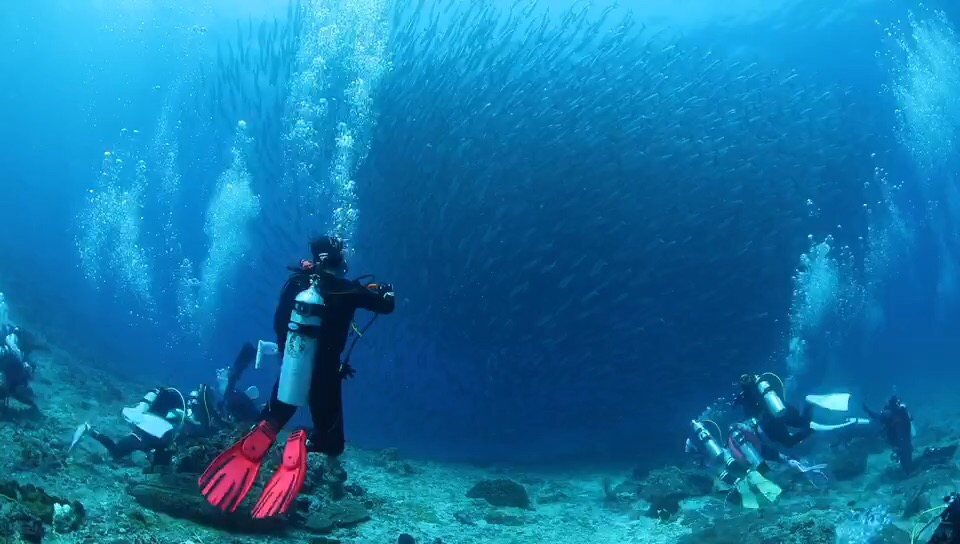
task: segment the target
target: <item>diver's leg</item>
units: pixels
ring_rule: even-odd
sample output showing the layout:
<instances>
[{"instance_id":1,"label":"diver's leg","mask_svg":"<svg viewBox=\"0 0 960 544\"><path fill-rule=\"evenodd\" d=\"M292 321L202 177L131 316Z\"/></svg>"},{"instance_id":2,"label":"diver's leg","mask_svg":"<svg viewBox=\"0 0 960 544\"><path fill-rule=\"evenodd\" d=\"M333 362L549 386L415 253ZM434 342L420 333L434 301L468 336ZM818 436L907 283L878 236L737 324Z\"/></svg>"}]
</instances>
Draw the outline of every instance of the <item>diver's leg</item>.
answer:
<instances>
[{"instance_id":1,"label":"diver's leg","mask_svg":"<svg viewBox=\"0 0 960 544\"><path fill-rule=\"evenodd\" d=\"M0 371L0 398L2 398L5 404L11 393L10 388L4 372Z\"/></svg>"},{"instance_id":2,"label":"diver's leg","mask_svg":"<svg viewBox=\"0 0 960 544\"><path fill-rule=\"evenodd\" d=\"M256 358L257 350L255 346L249 342L245 342L238 353L232 366L229 372L226 387L226 392L232 392L243 373Z\"/></svg>"},{"instance_id":3,"label":"diver's leg","mask_svg":"<svg viewBox=\"0 0 960 544\"><path fill-rule=\"evenodd\" d=\"M339 456L344 450L345 444L342 403L342 379L339 373L338 365L327 364L318 366L313 377L310 394L310 406L314 429L310 436L311 445L310 450L324 453L332 457Z\"/></svg>"},{"instance_id":4,"label":"diver's leg","mask_svg":"<svg viewBox=\"0 0 960 544\"><path fill-rule=\"evenodd\" d=\"M912 452L908 449L900 449L895 451L900 464L905 473L910 474L913 469L913 463Z\"/></svg>"},{"instance_id":5,"label":"diver's leg","mask_svg":"<svg viewBox=\"0 0 960 544\"><path fill-rule=\"evenodd\" d=\"M805 405L803 413L799 412L794 406L788 406L784 414L782 414L780 418L782 422L791 427L798 428L808 428L812 419L812 413L813 405L809 403Z\"/></svg>"},{"instance_id":6,"label":"diver's leg","mask_svg":"<svg viewBox=\"0 0 960 544\"><path fill-rule=\"evenodd\" d=\"M798 431L798 432L791 434L787 433L780 442L780 443L786 447L791 448L797 445L811 435L815 431L809 427L808 427Z\"/></svg>"},{"instance_id":7,"label":"diver's leg","mask_svg":"<svg viewBox=\"0 0 960 544\"><path fill-rule=\"evenodd\" d=\"M143 451L143 442L135 434L131 433L116 442L109 437L95 430L91 430L91 436L105 447L114 459L118 460L129 455L133 452L138 450Z\"/></svg>"},{"instance_id":8,"label":"diver's leg","mask_svg":"<svg viewBox=\"0 0 960 544\"><path fill-rule=\"evenodd\" d=\"M279 377L272 390L270 399L261 412L260 419L268 422L277 430L281 429L286 425L296 412L297 407L283 402L278 399Z\"/></svg>"},{"instance_id":9,"label":"diver's leg","mask_svg":"<svg viewBox=\"0 0 960 544\"><path fill-rule=\"evenodd\" d=\"M11 397L25 405L26 405L35 410L40 410L36 403L35 396L32 389L27 385L23 385L13 390Z\"/></svg>"}]
</instances>

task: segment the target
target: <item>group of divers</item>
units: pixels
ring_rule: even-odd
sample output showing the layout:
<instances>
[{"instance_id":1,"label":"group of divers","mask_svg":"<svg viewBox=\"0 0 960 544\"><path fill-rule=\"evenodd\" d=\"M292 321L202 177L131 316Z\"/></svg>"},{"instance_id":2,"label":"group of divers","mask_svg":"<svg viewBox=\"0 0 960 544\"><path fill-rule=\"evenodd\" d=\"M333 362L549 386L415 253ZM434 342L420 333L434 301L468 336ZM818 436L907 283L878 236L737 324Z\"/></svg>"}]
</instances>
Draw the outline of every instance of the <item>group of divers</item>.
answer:
<instances>
[{"instance_id":1,"label":"group of divers","mask_svg":"<svg viewBox=\"0 0 960 544\"><path fill-rule=\"evenodd\" d=\"M323 236L309 240L310 257L289 268L291 273L281 291L274 316L275 342L244 343L230 369L218 369L216 390L203 383L185 396L174 387L158 387L146 393L138 403L121 411L132 432L117 440L84 423L74 433L71 450L86 436L98 441L115 460L139 451L148 454L154 466L169 464L178 448L194 440L243 424L253 425L248 433L213 460L198 480L200 491L211 504L225 511L235 511L254 485L260 466L280 433L301 406L309 406L314 426L309 433L299 429L288 435L281 462L252 510L252 517L263 518L287 512L302 487L307 472L307 452L321 452L334 462L345 448L341 383L355 374L349 357L358 340L377 316L394 312L395 295L391 284L371 282L373 275L348 280L344 240L334 236ZM863 406L867 418L847 418L836 426L813 422L813 408L847 412L850 394L807 395L803 412L785 402L782 381L773 373L741 375L734 405L743 408L745 419L731 424L725 440L718 425L710 420L692 420L686 451L748 509L760 508L757 494L774 503L783 490L769 478L772 464L783 463L805 476L816 486L827 480L824 464L808 465L787 453L815 432L826 432L856 426L879 428L904 472L911 473L926 463L950 460L957 446L927 449L916 456L913 445L914 423L906 405L894 395L878 413ZM0 329L0 401L14 399L37 411L37 404L29 383L35 371L21 345L23 332L11 325ZM280 359L279 376L267 402L259 407L256 387L238 388L241 378L252 363L259 369L266 359ZM960 501L955 494L943 509L938 543L960 542L960 528L954 535L948 513L960 524ZM353 321L358 308L373 312L373 318L361 330Z\"/></svg>"},{"instance_id":2,"label":"group of divers","mask_svg":"<svg viewBox=\"0 0 960 544\"><path fill-rule=\"evenodd\" d=\"M783 489L771 480L771 464L783 464L803 475L816 487L821 487L829 480L826 464L808 464L788 453L814 433L863 428L869 433L879 432L891 449L891 458L907 476L928 467L949 462L956 452L957 445L927 448L918 453L914 448L915 427L911 413L899 397L891 396L879 412L862 405L866 418L847 417L839 424L822 424L813 420L815 406L830 412L848 413L851 395L847 393L805 396L803 412L785 402L783 383L778 376L770 372L762 374L745 374L740 377L732 405L743 408L745 419L730 424L725 441L718 423L705 419L693 419L685 450L697 464L712 474L718 487L729 490L728 498L738 496L740 504L747 509L760 508L759 495L771 503L776 502ZM940 524L929 542L940 544L960 544L960 495L955 493L946 497L929 524L940 518Z\"/></svg>"},{"instance_id":3,"label":"group of divers","mask_svg":"<svg viewBox=\"0 0 960 544\"><path fill-rule=\"evenodd\" d=\"M253 518L265 518L286 512L295 501L307 474L308 452L324 453L334 464L345 448L342 396L342 381L355 375L349 356L360 338L377 317L395 311L395 291L389 283L375 283L370 275L348 280L345 242L337 236L322 236L309 240L310 257L289 268L290 274L280 293L274 317L275 342L243 343L231 368L217 370L217 388L202 384L184 396L178 388L164 386L148 391L136 405L122 409L122 415L131 428L130 433L117 440L85 423L76 428L69 450L86 437L95 439L118 461L137 451L146 453L154 466L170 465L177 451L201 438L247 423L252 429L213 460L198 480L200 491L214 507L233 512L254 486L259 469L276 438L301 406L309 406L313 424L312 431L296 430L288 435L279 467L264 488L252 511ZM34 372L23 338L26 333L10 325L0 332L0 400L13 399L39 411L30 383ZM257 387L239 388L240 379L252 363L257 368L272 358L281 362L278 377L268 400L259 407ZM361 329L353 321L358 308L374 313L373 318Z\"/></svg>"}]
</instances>

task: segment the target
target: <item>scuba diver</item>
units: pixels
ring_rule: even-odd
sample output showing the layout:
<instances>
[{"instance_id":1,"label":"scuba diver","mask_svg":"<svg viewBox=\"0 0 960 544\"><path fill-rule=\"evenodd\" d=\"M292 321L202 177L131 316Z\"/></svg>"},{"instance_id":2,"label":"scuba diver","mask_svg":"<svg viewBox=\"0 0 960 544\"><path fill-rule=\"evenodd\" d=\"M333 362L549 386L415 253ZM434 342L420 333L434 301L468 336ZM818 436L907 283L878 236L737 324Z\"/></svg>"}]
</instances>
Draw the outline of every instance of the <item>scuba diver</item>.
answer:
<instances>
[{"instance_id":1,"label":"scuba diver","mask_svg":"<svg viewBox=\"0 0 960 544\"><path fill-rule=\"evenodd\" d=\"M215 415L212 409L213 394L206 385L201 384L197 390L192 391L186 399L178 389L171 387L158 387L146 393L137 405L122 409L122 414L132 431L118 441L96 430L88 423L83 423L76 429L68 453L75 447L81 438L88 434L108 450L114 460L121 460L136 451L153 454L152 463L156 465L168 465L173 454L172 445L181 436L202 436L212 432Z\"/></svg>"},{"instance_id":2,"label":"scuba diver","mask_svg":"<svg viewBox=\"0 0 960 544\"><path fill-rule=\"evenodd\" d=\"M891 456L893 460L899 463L905 474L910 474L922 467L949 463L958 448L957 444L938 447L927 447L916 457L912 438L916 435L912 416L909 412L906 405L896 396L891 396L884 408L878 413L863 405L865 411L871 419L881 425L886 440L893 451Z\"/></svg>"},{"instance_id":3,"label":"scuba diver","mask_svg":"<svg viewBox=\"0 0 960 544\"><path fill-rule=\"evenodd\" d=\"M896 396L891 396L880 413L875 412L864 404L863 409L871 419L879 423L882 427L886 440L893 450L892 456L900 465L907 474L913 470L913 446L912 439L915 434L912 417L904 403Z\"/></svg>"},{"instance_id":4,"label":"scuba diver","mask_svg":"<svg viewBox=\"0 0 960 544\"><path fill-rule=\"evenodd\" d=\"M942 512L936 517L931 520L927 525L928 526L939 517L940 523L935 530L928 544L960 544L960 493L954 492L944 498L945 505ZM919 538L926 526L916 535Z\"/></svg>"},{"instance_id":5,"label":"scuba diver","mask_svg":"<svg viewBox=\"0 0 960 544\"><path fill-rule=\"evenodd\" d=\"M244 372L258 356L258 350L250 342L245 342L238 353L232 366L228 369L218 369L217 375L220 397L219 412L224 420L243 423L252 423L258 421L261 410L255 402L259 397L259 391L255 386L251 386L242 391L236 390L237 383Z\"/></svg>"},{"instance_id":6,"label":"scuba diver","mask_svg":"<svg viewBox=\"0 0 960 544\"><path fill-rule=\"evenodd\" d=\"M20 329L9 324L0 327L0 399L6 404L11 398L28 406L35 411L39 410L34 393L29 384L35 373L35 369L28 361L25 353L21 346L22 333Z\"/></svg>"},{"instance_id":7,"label":"scuba diver","mask_svg":"<svg viewBox=\"0 0 960 544\"><path fill-rule=\"evenodd\" d=\"M395 306L394 290L389 284L364 284L344 277L348 269L342 239L330 236L311 239L309 244L311 259L301 261L282 289L274 317L274 328L282 360L280 376L261 415L262 421L248 434L216 458L200 477L198 483L202 493L211 504L223 510L234 511L252 487L266 453L299 407L309 404L314 426L309 439L302 429L288 435L281 465L266 486L252 513L254 518L264 518L287 511L303 484L306 471L307 452L321 452L334 459L343 452L345 444L342 408L342 381L355 373L350 364L350 355L357 341L378 315L393 313ZM357 308L377 313L367 326L360 330L341 362Z\"/></svg>"},{"instance_id":8,"label":"scuba diver","mask_svg":"<svg viewBox=\"0 0 960 544\"><path fill-rule=\"evenodd\" d=\"M827 395L809 395L805 398L806 404L802 413L794 407L786 404L783 400L783 384L772 372L759 375L747 374L742 375L739 381L740 391L734 399L733 404L742 406L747 417L756 421L756 426L767 439L788 448L793 448L816 431L831 431L859 424L868 424L868 420L848 417L844 423L835 425L824 425L812 421L813 406L818 406L834 411L846 411L850 395L846 393ZM794 433L791 429L798 429Z\"/></svg>"},{"instance_id":9,"label":"scuba diver","mask_svg":"<svg viewBox=\"0 0 960 544\"><path fill-rule=\"evenodd\" d=\"M760 506L752 487L772 503L776 501L782 491L779 486L765 477L763 473L769 469L757 450L750 443L740 446L735 444L732 434L730 440L731 448L726 448L721 445L722 438L715 437L706 426L712 423L716 427L714 422L691 420L692 436L687 439L685 451L697 455L702 466L714 474L718 487L725 488L737 491L740 497L742 507L755 510ZM718 426L716 432L719 437L720 431Z\"/></svg>"}]
</instances>

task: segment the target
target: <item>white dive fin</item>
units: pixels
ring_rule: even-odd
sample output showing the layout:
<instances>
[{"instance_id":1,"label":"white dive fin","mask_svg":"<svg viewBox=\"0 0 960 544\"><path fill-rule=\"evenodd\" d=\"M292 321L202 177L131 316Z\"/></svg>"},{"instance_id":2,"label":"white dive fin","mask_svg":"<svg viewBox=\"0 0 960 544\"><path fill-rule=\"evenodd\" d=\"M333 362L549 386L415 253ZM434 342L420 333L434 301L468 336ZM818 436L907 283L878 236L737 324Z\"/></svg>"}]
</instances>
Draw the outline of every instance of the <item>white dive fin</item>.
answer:
<instances>
[{"instance_id":1,"label":"white dive fin","mask_svg":"<svg viewBox=\"0 0 960 544\"><path fill-rule=\"evenodd\" d=\"M244 393L249 399L254 401L258 399L260 395L259 389L255 386L250 386L245 389Z\"/></svg>"},{"instance_id":2,"label":"white dive fin","mask_svg":"<svg viewBox=\"0 0 960 544\"><path fill-rule=\"evenodd\" d=\"M811 404L815 405L828 410L835 411L845 412L849 410L849 400L851 395L848 393L840 394L818 395L808 395L805 400Z\"/></svg>"},{"instance_id":3,"label":"white dive fin","mask_svg":"<svg viewBox=\"0 0 960 544\"><path fill-rule=\"evenodd\" d=\"M173 430L174 426L164 418L150 413L144 413L140 421L136 426L144 432L159 439L163 439L166 434Z\"/></svg>"},{"instance_id":4,"label":"white dive fin","mask_svg":"<svg viewBox=\"0 0 960 544\"><path fill-rule=\"evenodd\" d=\"M810 422L810 428L816 431L823 432L841 429L859 424L869 424L869 420L858 418L848 418L844 423L831 425L820 424L815 422Z\"/></svg>"},{"instance_id":5,"label":"white dive fin","mask_svg":"<svg viewBox=\"0 0 960 544\"><path fill-rule=\"evenodd\" d=\"M276 343L260 340L258 342L257 352L255 362L255 369L260 369L264 359L277 358L279 354L278 346Z\"/></svg>"},{"instance_id":6,"label":"white dive fin","mask_svg":"<svg viewBox=\"0 0 960 544\"><path fill-rule=\"evenodd\" d=\"M88 423L83 423L77 427L73 435L72 441L70 446L67 451L68 455L72 450L91 427Z\"/></svg>"}]
</instances>

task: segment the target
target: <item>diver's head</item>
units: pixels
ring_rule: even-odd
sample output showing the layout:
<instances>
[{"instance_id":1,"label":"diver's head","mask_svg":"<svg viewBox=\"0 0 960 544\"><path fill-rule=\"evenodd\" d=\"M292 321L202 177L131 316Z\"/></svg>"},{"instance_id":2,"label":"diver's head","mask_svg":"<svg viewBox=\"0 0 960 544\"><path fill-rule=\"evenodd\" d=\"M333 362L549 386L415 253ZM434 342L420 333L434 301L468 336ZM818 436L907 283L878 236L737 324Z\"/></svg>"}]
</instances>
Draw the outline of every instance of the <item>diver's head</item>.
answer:
<instances>
[{"instance_id":1,"label":"diver's head","mask_svg":"<svg viewBox=\"0 0 960 544\"><path fill-rule=\"evenodd\" d=\"M312 238L309 243L310 252L313 260L322 271L338 276L342 276L347 273L348 267L344 254L345 250L345 243L342 238L332 235L329 235Z\"/></svg>"},{"instance_id":2,"label":"diver's head","mask_svg":"<svg viewBox=\"0 0 960 544\"><path fill-rule=\"evenodd\" d=\"M189 417L199 424L205 425L209 423L212 417L211 410L211 400L209 388L204 384L200 384L197 389L191 391L187 400L187 412Z\"/></svg>"},{"instance_id":3,"label":"diver's head","mask_svg":"<svg viewBox=\"0 0 960 544\"><path fill-rule=\"evenodd\" d=\"M739 384L742 389L746 390L751 389L755 386L757 378L755 375L749 374L742 374L739 380Z\"/></svg>"},{"instance_id":4,"label":"diver's head","mask_svg":"<svg viewBox=\"0 0 960 544\"><path fill-rule=\"evenodd\" d=\"M889 398L889 399L887 403L887 407L891 408L895 408L900 406L903 404L902 403L898 396L894 395Z\"/></svg>"}]
</instances>

